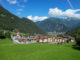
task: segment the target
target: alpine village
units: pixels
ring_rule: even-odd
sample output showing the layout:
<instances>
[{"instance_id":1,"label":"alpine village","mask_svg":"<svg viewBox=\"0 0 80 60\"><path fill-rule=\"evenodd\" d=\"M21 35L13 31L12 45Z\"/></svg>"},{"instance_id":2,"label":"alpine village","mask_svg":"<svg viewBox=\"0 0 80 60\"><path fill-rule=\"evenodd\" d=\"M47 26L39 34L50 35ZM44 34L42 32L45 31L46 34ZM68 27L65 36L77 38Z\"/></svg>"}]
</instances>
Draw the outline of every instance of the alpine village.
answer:
<instances>
[{"instance_id":1,"label":"alpine village","mask_svg":"<svg viewBox=\"0 0 80 60\"><path fill-rule=\"evenodd\" d=\"M0 60L80 60L80 13L77 12L80 11L80 9L69 9L65 11L63 11L57 8L50 8L48 14L53 16L51 17L47 17L49 18L45 17L44 18L42 17L37 17L39 16L32 17L32 15L27 17L28 18L24 17L21 17L13 13L14 12L16 12L12 10L18 8L16 7L15 6L16 5L25 9L25 8L24 6L19 5L19 3L15 2L19 0L7 0L7 2L5 2L3 0L0 1L3 1L4 3L0 4ZM9 5L4 6L4 4L8 3L10 1L14 6L15 7L14 9L10 10L7 8L11 8L7 6ZM26 4L30 1L32 0L27 1L29 0L23 0L23 3L21 2L22 0L19 1L19 2ZM33 9L34 16L36 13L36 12L34 13L35 8L34 10L32 7L32 4L30 8ZM39 2L34 3L36 4L40 5L38 4L43 0L39 0ZM70 0L66 0L69 4L70 4ZM18 9L18 11L23 11L22 9ZM48 0L44 0L46 1L45 4L47 4ZM59 1L56 0L54 1L58 3ZM70 13L73 14L73 13L76 15L70 15ZM23 15L25 16L25 15L25 11ZM27 4L27 8L29 8ZM41 7L43 4L42 2ZM33 3L34 2L30 3L33 4ZM21 14L19 13L18 13L19 15ZM39 13L41 14L40 11ZM74 0L76 1L78 0ZM13 1L13 3L11 2ZM53 3L55 4L57 3ZM27 11L27 10L29 9L25 10ZM79 19L78 17L79 15ZM63 3L64 5L64 2ZM67 6L66 7L67 9ZM29 10L31 11L30 9ZM43 10L44 12L44 9ZM26 13L27 14L28 12ZM56 17L57 16L59 17Z\"/></svg>"}]
</instances>

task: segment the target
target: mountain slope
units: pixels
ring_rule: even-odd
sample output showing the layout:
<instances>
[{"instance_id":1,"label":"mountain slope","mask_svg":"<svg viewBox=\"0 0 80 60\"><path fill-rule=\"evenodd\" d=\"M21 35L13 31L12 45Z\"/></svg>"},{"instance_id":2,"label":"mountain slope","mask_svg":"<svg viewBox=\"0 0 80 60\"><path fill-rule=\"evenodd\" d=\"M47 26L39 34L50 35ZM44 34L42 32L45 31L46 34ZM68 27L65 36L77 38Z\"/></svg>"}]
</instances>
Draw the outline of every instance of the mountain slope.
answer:
<instances>
[{"instance_id":1,"label":"mountain slope","mask_svg":"<svg viewBox=\"0 0 80 60\"><path fill-rule=\"evenodd\" d=\"M7 30L11 30L11 31L15 29L19 29L21 32L32 33L43 33L44 35L44 32L34 23L30 20L26 18L20 18L14 15L5 9L1 6L0 7L0 29Z\"/></svg>"},{"instance_id":2,"label":"mountain slope","mask_svg":"<svg viewBox=\"0 0 80 60\"><path fill-rule=\"evenodd\" d=\"M79 26L76 28L71 30L66 33L67 34L73 37L75 37L76 42L80 47L80 23Z\"/></svg>"},{"instance_id":3,"label":"mountain slope","mask_svg":"<svg viewBox=\"0 0 80 60\"><path fill-rule=\"evenodd\" d=\"M54 18L51 18L47 19L43 21L36 22L37 25L42 29L47 32L55 32L53 31L60 32L65 32L71 29L75 28L80 21L80 20L75 19L71 18L72 19L68 18L70 19L66 19Z\"/></svg>"},{"instance_id":4,"label":"mountain slope","mask_svg":"<svg viewBox=\"0 0 80 60\"><path fill-rule=\"evenodd\" d=\"M55 32L53 31L59 32L63 32L67 30L69 28L64 24L63 24L61 20L54 18L50 18L43 21L39 22L36 22L36 24L42 29L47 32Z\"/></svg>"}]
</instances>

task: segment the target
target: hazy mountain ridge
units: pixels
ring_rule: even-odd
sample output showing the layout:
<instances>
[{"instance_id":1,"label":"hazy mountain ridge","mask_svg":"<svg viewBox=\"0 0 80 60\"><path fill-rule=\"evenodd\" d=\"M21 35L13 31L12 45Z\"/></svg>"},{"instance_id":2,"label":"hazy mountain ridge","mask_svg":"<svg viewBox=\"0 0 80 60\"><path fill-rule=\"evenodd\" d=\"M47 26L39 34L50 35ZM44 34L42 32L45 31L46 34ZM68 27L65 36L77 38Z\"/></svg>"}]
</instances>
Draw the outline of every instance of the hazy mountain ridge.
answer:
<instances>
[{"instance_id":1,"label":"hazy mountain ridge","mask_svg":"<svg viewBox=\"0 0 80 60\"><path fill-rule=\"evenodd\" d=\"M50 18L43 21L39 21L35 23L42 29L47 32L55 32L53 31L60 32L65 32L72 29L76 28L80 22L80 20L79 19L69 18L65 19L57 18Z\"/></svg>"}]
</instances>

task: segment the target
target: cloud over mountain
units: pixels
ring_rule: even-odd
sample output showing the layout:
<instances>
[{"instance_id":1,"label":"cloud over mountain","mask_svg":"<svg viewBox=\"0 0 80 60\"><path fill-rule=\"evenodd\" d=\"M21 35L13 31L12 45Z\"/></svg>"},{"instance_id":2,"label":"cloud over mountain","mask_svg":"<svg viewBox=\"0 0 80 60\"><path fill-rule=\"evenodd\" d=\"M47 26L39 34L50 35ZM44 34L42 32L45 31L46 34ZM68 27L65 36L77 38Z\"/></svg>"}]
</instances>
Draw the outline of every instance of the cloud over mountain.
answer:
<instances>
[{"instance_id":1,"label":"cloud over mountain","mask_svg":"<svg viewBox=\"0 0 80 60\"><path fill-rule=\"evenodd\" d=\"M63 11L60 9L56 8L52 9L54 8L50 8L48 14L54 17L58 17L56 16L61 17L67 17L74 18L72 17L80 19L80 14L76 12L80 12L80 9L74 9L76 10L70 9L66 9L68 10Z\"/></svg>"},{"instance_id":2,"label":"cloud over mountain","mask_svg":"<svg viewBox=\"0 0 80 60\"><path fill-rule=\"evenodd\" d=\"M36 16L32 17L32 15L26 17L29 19L30 19L35 22L37 21L41 21L48 18L48 17L45 16L43 17Z\"/></svg>"}]
</instances>

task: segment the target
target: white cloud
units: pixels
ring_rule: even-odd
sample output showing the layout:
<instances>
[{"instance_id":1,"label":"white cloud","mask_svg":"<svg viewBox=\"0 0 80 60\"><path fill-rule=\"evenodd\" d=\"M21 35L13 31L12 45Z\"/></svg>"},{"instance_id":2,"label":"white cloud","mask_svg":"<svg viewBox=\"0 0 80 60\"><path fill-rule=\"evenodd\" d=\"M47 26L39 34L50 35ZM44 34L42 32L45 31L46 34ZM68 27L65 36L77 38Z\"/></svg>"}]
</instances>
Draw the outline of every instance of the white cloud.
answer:
<instances>
[{"instance_id":1,"label":"white cloud","mask_svg":"<svg viewBox=\"0 0 80 60\"><path fill-rule=\"evenodd\" d=\"M27 2L29 0L24 0L24 2Z\"/></svg>"},{"instance_id":2,"label":"white cloud","mask_svg":"<svg viewBox=\"0 0 80 60\"><path fill-rule=\"evenodd\" d=\"M19 7L25 8L25 6L20 4L18 0L6 0L11 4L15 4ZM27 0L23 0L23 2L27 2Z\"/></svg>"},{"instance_id":3,"label":"white cloud","mask_svg":"<svg viewBox=\"0 0 80 60\"><path fill-rule=\"evenodd\" d=\"M42 17L36 16L32 17L32 15L28 16L27 17L27 18L35 22L38 21L44 21L42 20L49 18L45 16L46 17Z\"/></svg>"},{"instance_id":4,"label":"white cloud","mask_svg":"<svg viewBox=\"0 0 80 60\"><path fill-rule=\"evenodd\" d=\"M17 4L17 0L6 0L11 4Z\"/></svg>"},{"instance_id":5,"label":"white cloud","mask_svg":"<svg viewBox=\"0 0 80 60\"><path fill-rule=\"evenodd\" d=\"M23 9L17 9L17 11L23 11Z\"/></svg>"},{"instance_id":6,"label":"white cloud","mask_svg":"<svg viewBox=\"0 0 80 60\"><path fill-rule=\"evenodd\" d=\"M15 13L18 15L19 15L22 13L20 12Z\"/></svg>"},{"instance_id":7,"label":"white cloud","mask_svg":"<svg viewBox=\"0 0 80 60\"><path fill-rule=\"evenodd\" d=\"M73 9L68 9L65 11L59 10L61 9L56 8L52 9L54 8L50 8L48 14L54 17L61 17L59 16L63 17L61 16L66 17L72 17L80 19L80 14L78 13L76 13L80 11L80 9L72 10Z\"/></svg>"},{"instance_id":8,"label":"white cloud","mask_svg":"<svg viewBox=\"0 0 80 60\"><path fill-rule=\"evenodd\" d=\"M25 8L25 6L18 3L17 6L20 7Z\"/></svg>"},{"instance_id":9,"label":"white cloud","mask_svg":"<svg viewBox=\"0 0 80 60\"><path fill-rule=\"evenodd\" d=\"M32 20L32 15L26 17L31 20Z\"/></svg>"}]
</instances>

